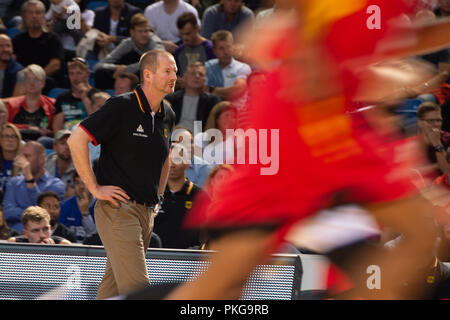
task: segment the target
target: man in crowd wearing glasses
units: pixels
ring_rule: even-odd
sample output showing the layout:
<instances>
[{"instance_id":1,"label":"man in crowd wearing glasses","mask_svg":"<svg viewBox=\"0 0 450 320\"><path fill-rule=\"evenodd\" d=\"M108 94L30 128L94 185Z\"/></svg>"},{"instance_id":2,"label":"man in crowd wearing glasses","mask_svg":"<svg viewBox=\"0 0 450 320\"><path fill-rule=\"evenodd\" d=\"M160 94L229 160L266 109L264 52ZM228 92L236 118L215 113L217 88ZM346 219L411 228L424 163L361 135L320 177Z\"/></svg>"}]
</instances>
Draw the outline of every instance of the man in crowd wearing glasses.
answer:
<instances>
[{"instance_id":1,"label":"man in crowd wearing glasses","mask_svg":"<svg viewBox=\"0 0 450 320\"><path fill-rule=\"evenodd\" d=\"M53 132L63 129L71 129L72 127L80 122L93 112L90 100L91 96L100 90L92 87L89 83L90 72L88 64L84 59L77 57L67 63L68 76L69 78L71 89L68 91L62 93L56 98L53 125Z\"/></svg>"},{"instance_id":2,"label":"man in crowd wearing glasses","mask_svg":"<svg viewBox=\"0 0 450 320\"><path fill-rule=\"evenodd\" d=\"M450 166L447 160L447 150L450 145L450 133L442 131L442 125L443 119L441 113L441 109L439 105L432 102L424 102L418 107L417 112L419 135L426 151L428 161L434 165L430 173L430 177L439 175L450 172Z\"/></svg>"}]
</instances>

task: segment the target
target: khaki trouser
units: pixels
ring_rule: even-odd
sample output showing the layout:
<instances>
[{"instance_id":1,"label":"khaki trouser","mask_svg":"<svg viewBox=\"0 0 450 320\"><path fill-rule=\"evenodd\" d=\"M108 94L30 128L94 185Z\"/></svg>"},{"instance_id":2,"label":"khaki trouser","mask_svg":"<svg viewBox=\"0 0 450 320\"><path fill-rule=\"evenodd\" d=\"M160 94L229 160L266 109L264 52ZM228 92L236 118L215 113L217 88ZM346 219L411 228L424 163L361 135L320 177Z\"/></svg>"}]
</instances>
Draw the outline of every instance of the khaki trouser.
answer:
<instances>
[{"instance_id":1,"label":"khaki trouser","mask_svg":"<svg viewBox=\"0 0 450 320\"><path fill-rule=\"evenodd\" d=\"M143 286L149 283L145 256L149 244L154 223L154 211L150 208L144 206L131 201L127 204L122 203L120 208L115 208L109 201L98 200L95 207L95 217L97 229L107 254L107 259L105 271L103 278L98 288L97 299L103 299L129 293L139 289Z\"/></svg>"}]
</instances>

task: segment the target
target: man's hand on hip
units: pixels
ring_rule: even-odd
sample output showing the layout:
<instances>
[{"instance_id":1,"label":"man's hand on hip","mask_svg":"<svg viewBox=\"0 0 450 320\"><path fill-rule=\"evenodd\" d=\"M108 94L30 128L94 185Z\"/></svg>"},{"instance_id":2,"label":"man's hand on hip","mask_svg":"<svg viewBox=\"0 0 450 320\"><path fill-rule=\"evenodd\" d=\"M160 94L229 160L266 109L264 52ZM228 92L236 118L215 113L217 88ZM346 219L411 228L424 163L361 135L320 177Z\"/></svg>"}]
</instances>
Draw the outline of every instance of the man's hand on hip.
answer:
<instances>
[{"instance_id":1,"label":"man's hand on hip","mask_svg":"<svg viewBox=\"0 0 450 320\"><path fill-rule=\"evenodd\" d=\"M115 186L97 186L97 188L96 189L92 191L92 195L96 198L100 200L105 200L111 202L115 207L119 208L120 206L118 202L118 201L122 202L127 203L130 198L122 188Z\"/></svg>"}]
</instances>

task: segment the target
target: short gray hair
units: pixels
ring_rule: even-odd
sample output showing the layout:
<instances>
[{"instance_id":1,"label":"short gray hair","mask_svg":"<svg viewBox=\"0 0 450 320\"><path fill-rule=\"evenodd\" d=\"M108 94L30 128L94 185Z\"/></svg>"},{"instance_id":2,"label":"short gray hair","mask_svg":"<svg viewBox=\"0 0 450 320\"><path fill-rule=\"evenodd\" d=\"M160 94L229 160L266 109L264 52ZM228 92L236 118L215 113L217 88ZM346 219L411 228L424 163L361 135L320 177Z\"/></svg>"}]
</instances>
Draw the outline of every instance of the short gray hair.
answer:
<instances>
[{"instance_id":1,"label":"short gray hair","mask_svg":"<svg viewBox=\"0 0 450 320\"><path fill-rule=\"evenodd\" d=\"M36 64L29 64L24 70L24 72L31 72L37 79L41 81L45 81L46 79L46 74L44 69L40 66Z\"/></svg>"}]
</instances>

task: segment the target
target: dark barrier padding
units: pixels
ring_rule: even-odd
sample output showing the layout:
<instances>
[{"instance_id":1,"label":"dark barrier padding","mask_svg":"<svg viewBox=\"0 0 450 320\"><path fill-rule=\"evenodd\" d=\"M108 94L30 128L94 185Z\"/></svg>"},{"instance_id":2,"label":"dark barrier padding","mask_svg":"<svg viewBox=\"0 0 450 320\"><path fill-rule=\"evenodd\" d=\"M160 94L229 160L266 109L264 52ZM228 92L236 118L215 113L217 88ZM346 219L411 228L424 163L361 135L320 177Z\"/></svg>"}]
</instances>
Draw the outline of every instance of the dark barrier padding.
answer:
<instances>
[{"instance_id":1,"label":"dark barrier padding","mask_svg":"<svg viewBox=\"0 0 450 320\"><path fill-rule=\"evenodd\" d=\"M95 299L97 287L101 280L106 262L106 254L103 247L74 245L69 246L61 245L51 245L0 243L0 299L34 299L46 294L45 298L57 298L73 300ZM302 273L301 261L298 255L288 254L275 254L266 264L257 266L249 278L244 289L241 299L277 299L282 300L299 299ZM199 275L207 267L208 263L205 259L214 252L209 251L156 249L149 249L147 253L147 266L149 271L150 283L154 285L184 282ZM55 295L49 296L49 291Z\"/></svg>"}]
</instances>

